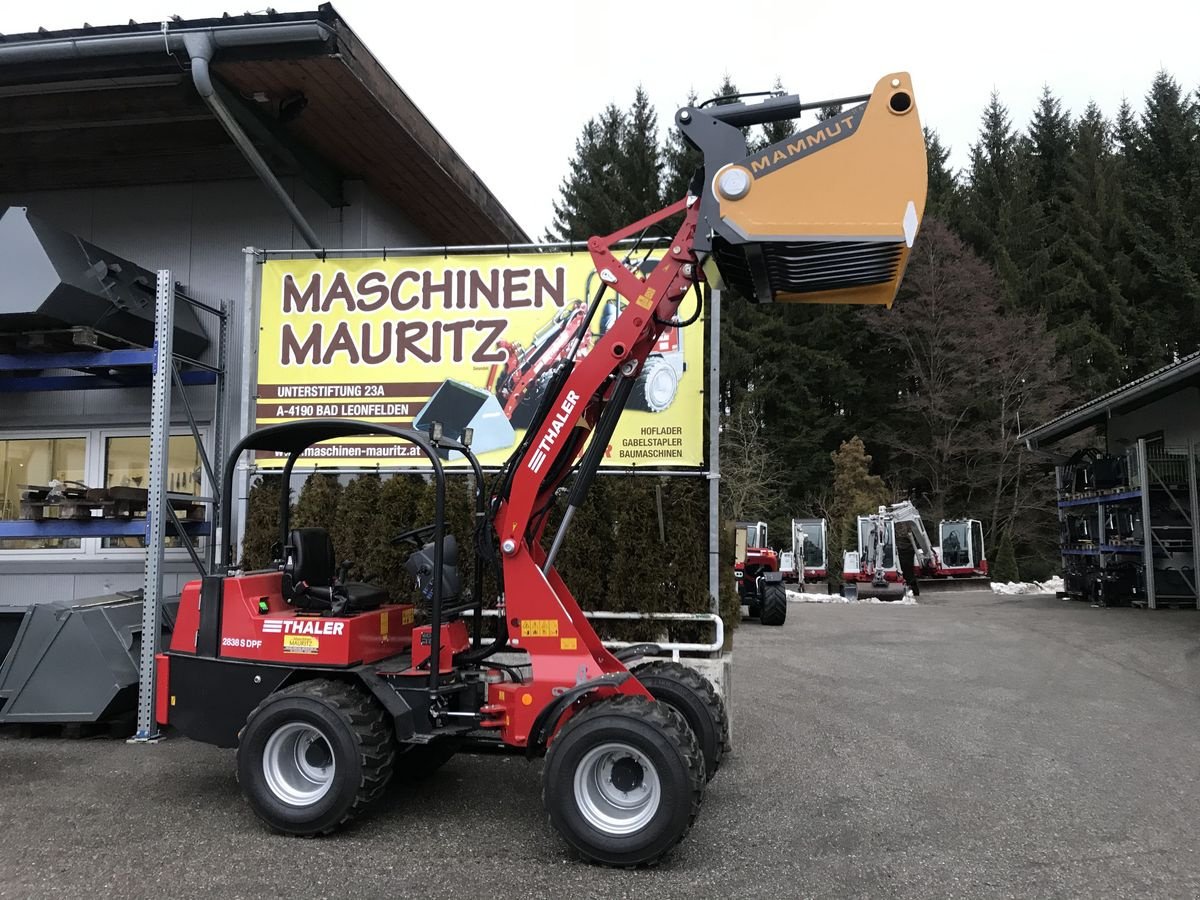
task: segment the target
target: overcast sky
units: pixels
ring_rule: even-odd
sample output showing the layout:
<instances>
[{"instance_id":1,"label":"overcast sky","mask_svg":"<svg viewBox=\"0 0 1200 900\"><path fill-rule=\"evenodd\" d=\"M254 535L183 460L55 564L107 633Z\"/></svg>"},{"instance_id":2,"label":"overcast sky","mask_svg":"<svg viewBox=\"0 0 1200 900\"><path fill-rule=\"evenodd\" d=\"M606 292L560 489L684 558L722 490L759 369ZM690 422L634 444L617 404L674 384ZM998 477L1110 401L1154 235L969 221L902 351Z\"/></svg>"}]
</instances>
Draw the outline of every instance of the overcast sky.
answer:
<instances>
[{"instance_id":1,"label":"overcast sky","mask_svg":"<svg viewBox=\"0 0 1200 900\"><path fill-rule=\"evenodd\" d=\"M1111 116L1125 96L1139 109L1155 72L1165 67L1190 91L1200 87L1200 1L1082 2L1075 0L1004 0L996 3L797 0L775 3L752 0L599 3L545 2L386 2L382 0L340 0L334 6L413 100L532 236L538 239L552 217L552 205L582 123L612 100L627 107L639 82L647 89L665 127L691 88L705 99L728 72L742 91L769 89L776 77L805 100L868 92L880 76L899 69L911 72L923 123L936 129L953 149L952 163L962 167L990 92L995 88L1022 128L1045 83L1076 113L1092 98ZM190 18L246 11L223 0L85 0L59 0L44 4L0 0L0 33L140 21L158 21L173 13ZM315 8L318 2L273 1L280 11Z\"/></svg>"}]
</instances>

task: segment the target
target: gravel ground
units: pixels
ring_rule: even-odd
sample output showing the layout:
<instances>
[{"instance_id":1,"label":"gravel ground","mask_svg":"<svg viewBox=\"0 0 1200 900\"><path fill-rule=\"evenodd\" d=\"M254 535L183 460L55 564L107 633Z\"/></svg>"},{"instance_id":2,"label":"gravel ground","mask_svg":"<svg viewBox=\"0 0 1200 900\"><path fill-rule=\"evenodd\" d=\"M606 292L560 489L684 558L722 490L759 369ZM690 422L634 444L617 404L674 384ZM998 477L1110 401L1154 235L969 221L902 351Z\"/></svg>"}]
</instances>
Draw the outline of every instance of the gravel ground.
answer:
<instances>
[{"instance_id":1,"label":"gravel ground","mask_svg":"<svg viewBox=\"0 0 1200 900\"><path fill-rule=\"evenodd\" d=\"M22 738L0 731L0 897L310 897L410 895L433 897L974 897L1195 896L1200 894L1200 856L1190 835L1200 798L1196 704L1200 686L1200 619L1194 613L1096 609L1043 597L998 597L943 595L915 607L792 604L782 629L748 623L737 633L734 678L737 748L709 790L698 826L669 860L653 871L611 871L574 862L544 821L539 794L540 764L509 756L459 757L423 786L395 790L377 812L335 838L303 841L267 835L242 801L233 776L233 754L178 739L139 748L109 739Z\"/></svg>"}]
</instances>

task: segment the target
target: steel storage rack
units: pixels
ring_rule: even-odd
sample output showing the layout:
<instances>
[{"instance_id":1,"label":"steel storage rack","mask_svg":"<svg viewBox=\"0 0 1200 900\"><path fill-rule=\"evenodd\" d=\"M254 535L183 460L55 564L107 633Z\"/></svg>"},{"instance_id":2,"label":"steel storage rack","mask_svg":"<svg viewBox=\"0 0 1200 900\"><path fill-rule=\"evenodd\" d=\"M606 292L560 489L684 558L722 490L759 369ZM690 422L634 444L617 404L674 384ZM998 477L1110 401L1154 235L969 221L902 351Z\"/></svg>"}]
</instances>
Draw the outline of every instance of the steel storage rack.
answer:
<instances>
[{"instance_id":1,"label":"steel storage rack","mask_svg":"<svg viewBox=\"0 0 1200 900\"><path fill-rule=\"evenodd\" d=\"M136 741L157 738L152 706L155 655L163 627L172 627L173 606L163 598L163 566L167 534L178 535L200 575L211 570L216 544L211 530L217 516L219 482L212 461L222 459L226 416L225 370L228 303L213 306L193 299L176 286L169 269L153 277L153 301L141 316L147 320L152 307L152 344L145 347L97 328L77 326L19 334L16 352L0 353L0 393L93 390L150 386L149 448L144 519L133 517L32 518L0 521L0 538L145 536L145 569L142 593L90 601L0 607L0 722L96 721L120 695L138 694ZM209 488L207 497L168 491L167 469L173 397L180 401ZM211 455L206 446L188 388L211 386ZM207 348L194 340L198 321L210 318L216 346ZM204 520L181 519L175 507L196 505L209 508ZM193 327L183 331L182 350L176 351L177 311L182 311ZM111 690L78 692L77 685L94 681L111 684ZM66 645L97 650L91 658L65 650ZM198 552L191 538L210 536ZM141 606L140 627L129 601ZM75 704L60 699L74 693Z\"/></svg>"},{"instance_id":2,"label":"steel storage rack","mask_svg":"<svg viewBox=\"0 0 1200 900\"><path fill-rule=\"evenodd\" d=\"M1167 447L1162 440L1139 439L1123 456L1094 455L1057 467L1056 474L1065 596L1091 600L1099 605L1180 606L1200 608L1200 580L1195 576L1196 549L1200 544L1200 501L1197 494L1197 444L1192 440L1179 447Z\"/></svg>"}]
</instances>

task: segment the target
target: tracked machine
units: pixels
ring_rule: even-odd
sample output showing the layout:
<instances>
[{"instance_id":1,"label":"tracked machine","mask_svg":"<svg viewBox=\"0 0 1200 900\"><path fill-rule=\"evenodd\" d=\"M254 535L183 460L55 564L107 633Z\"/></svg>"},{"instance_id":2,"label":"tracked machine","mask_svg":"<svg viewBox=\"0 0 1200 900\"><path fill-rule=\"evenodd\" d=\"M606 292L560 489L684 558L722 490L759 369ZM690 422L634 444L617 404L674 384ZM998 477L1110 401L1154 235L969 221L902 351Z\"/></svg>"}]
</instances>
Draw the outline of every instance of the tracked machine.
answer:
<instances>
[{"instance_id":1,"label":"tracked machine","mask_svg":"<svg viewBox=\"0 0 1200 900\"><path fill-rule=\"evenodd\" d=\"M909 500L880 507L875 514L858 518L858 551L846 554L843 577L847 584L854 585L857 597L891 600L904 598L906 586L918 594L923 591L991 590L981 521L973 519L950 519L939 522L939 545L933 545L919 512Z\"/></svg>"},{"instance_id":2,"label":"tracked machine","mask_svg":"<svg viewBox=\"0 0 1200 900\"><path fill-rule=\"evenodd\" d=\"M792 549L780 554L780 566L785 582L794 584L805 592L824 593L828 592L827 524L824 518L791 519Z\"/></svg>"},{"instance_id":3,"label":"tracked machine","mask_svg":"<svg viewBox=\"0 0 1200 900\"><path fill-rule=\"evenodd\" d=\"M601 282L578 335L612 290L623 300L617 318L583 356L577 342L552 369L525 436L488 487L468 443L448 439L434 423L426 433L346 420L313 420L266 427L240 440L225 466L223 497L230 497L240 455L262 449L287 454L283 484L306 448L325 439L370 434L413 444L428 459L436 491L435 520L395 536L411 548L406 567L419 587L417 603L401 602L370 582L353 580L323 528L288 529L286 495L280 499L282 563L262 571L244 571L234 563L228 503L222 508L218 568L183 591L170 648L158 657L156 719L197 740L237 749L238 780L254 812L271 828L292 835L325 835L366 810L394 777L419 778L462 749L502 746L543 757L543 799L552 825L582 857L619 867L654 863L683 838L695 819L725 746L724 712L712 685L681 664L644 660L656 650L649 644L614 653L605 648L553 565L575 511L583 500L627 399L667 325L697 320L684 302L701 303L703 280L752 302L837 302L891 305L924 207L926 170L923 139L909 77L902 73L884 77L870 95L840 99L844 112L751 155L741 128L788 118L832 102L802 103L794 96L678 111L675 122L704 159L686 198L613 234L586 243ZM477 533L464 544L446 532L443 456L460 453L475 472ZM679 225L652 272L641 273L637 249L617 245L669 220ZM483 634L477 614L485 604L483 568L495 571L496 633ZM468 594L456 565L466 551L476 554L475 579ZM565 488L566 507L554 534L545 533L559 488Z\"/></svg>"}]
</instances>

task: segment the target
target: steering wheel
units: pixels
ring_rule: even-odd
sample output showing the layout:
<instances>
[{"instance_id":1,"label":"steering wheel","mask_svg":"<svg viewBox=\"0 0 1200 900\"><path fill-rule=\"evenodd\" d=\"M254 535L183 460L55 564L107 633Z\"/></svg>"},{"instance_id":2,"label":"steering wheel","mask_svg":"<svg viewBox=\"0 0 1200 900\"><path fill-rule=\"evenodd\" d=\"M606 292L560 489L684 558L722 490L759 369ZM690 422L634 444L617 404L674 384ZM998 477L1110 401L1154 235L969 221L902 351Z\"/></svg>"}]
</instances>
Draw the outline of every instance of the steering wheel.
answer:
<instances>
[{"instance_id":1,"label":"steering wheel","mask_svg":"<svg viewBox=\"0 0 1200 900\"><path fill-rule=\"evenodd\" d=\"M409 543L419 549L432 537L436 529L436 524L429 524L402 532L394 536L390 541L393 546L403 543Z\"/></svg>"}]
</instances>

